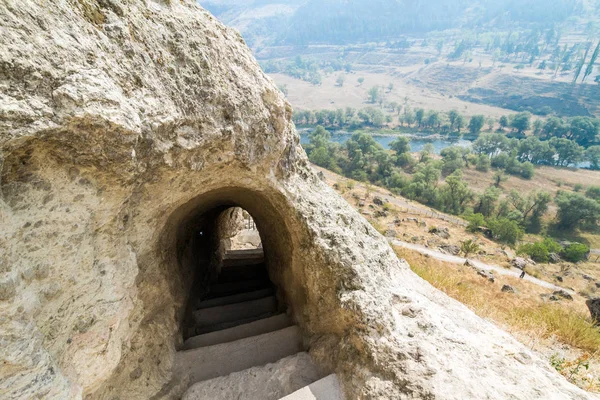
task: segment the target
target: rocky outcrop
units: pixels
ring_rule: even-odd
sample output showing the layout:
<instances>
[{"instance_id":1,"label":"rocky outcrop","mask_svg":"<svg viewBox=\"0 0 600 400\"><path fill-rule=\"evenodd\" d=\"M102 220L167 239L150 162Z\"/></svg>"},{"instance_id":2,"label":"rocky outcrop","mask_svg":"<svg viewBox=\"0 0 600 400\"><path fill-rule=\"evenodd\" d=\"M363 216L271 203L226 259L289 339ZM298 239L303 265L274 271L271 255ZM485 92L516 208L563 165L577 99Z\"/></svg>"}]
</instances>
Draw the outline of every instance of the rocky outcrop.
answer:
<instances>
[{"instance_id":1,"label":"rocky outcrop","mask_svg":"<svg viewBox=\"0 0 600 400\"><path fill-rule=\"evenodd\" d=\"M193 275L194 253L187 250L200 239L192 234L206 216L224 207L240 206L250 212L261 232L270 276L310 348L310 356L325 373L336 372L349 399L468 398L584 399L590 397L563 379L543 361L509 335L419 279L392 251L383 237L312 173L291 121L292 110L272 82L262 72L238 33L223 26L191 0L63 1L6 0L0 4L0 249L0 398L93 399L177 398L185 387L171 386L175 350L181 345L181 323Z\"/></svg>"},{"instance_id":2,"label":"rocky outcrop","mask_svg":"<svg viewBox=\"0 0 600 400\"><path fill-rule=\"evenodd\" d=\"M585 302L590 312L591 317L594 322L598 325L600 325L600 298L592 298L594 299L589 299Z\"/></svg>"}]
</instances>

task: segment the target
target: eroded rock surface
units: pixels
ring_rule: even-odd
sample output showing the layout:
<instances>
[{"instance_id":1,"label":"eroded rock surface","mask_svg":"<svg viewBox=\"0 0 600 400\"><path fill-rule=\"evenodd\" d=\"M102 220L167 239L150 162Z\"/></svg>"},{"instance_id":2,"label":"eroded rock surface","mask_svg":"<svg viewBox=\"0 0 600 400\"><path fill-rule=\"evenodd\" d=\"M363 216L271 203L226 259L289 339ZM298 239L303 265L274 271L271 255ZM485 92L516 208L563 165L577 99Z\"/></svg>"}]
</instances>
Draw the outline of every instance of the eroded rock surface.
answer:
<instances>
[{"instance_id":1,"label":"eroded rock surface","mask_svg":"<svg viewBox=\"0 0 600 400\"><path fill-rule=\"evenodd\" d=\"M177 390L164 390L171 383L174 352L181 343L180 326L192 272L181 266L178 242L193 216L219 205L240 205L250 212L260 229L272 280L279 286L296 323L302 328L314 360L324 372L337 372L348 398L375 399L510 399L584 399L593 397L568 383L512 337L422 281L392 251L384 238L311 172L291 121L292 110L271 80L264 75L237 32L226 28L191 0L85 0L63 1L5 0L0 3L0 377L0 399L117 399L176 398Z\"/></svg>"}]
</instances>

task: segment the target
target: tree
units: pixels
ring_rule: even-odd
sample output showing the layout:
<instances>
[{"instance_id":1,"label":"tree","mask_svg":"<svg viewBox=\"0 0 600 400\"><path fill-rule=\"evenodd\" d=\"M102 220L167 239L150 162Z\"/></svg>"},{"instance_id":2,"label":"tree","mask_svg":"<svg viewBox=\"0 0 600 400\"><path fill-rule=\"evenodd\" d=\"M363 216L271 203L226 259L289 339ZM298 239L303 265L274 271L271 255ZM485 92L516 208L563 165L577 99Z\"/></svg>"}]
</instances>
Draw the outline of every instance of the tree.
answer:
<instances>
[{"instance_id":1,"label":"tree","mask_svg":"<svg viewBox=\"0 0 600 400\"><path fill-rule=\"evenodd\" d=\"M531 114L528 112L523 112L517 114L513 116L510 124L512 128L516 130L519 134L523 134L526 131L530 129Z\"/></svg>"},{"instance_id":2,"label":"tree","mask_svg":"<svg viewBox=\"0 0 600 400\"><path fill-rule=\"evenodd\" d=\"M420 127L421 127L423 123L423 121L425 114L425 110L422 108L420 108L416 110L415 118L419 128Z\"/></svg>"},{"instance_id":3,"label":"tree","mask_svg":"<svg viewBox=\"0 0 600 400\"><path fill-rule=\"evenodd\" d=\"M486 119L486 123L488 124L489 131L492 131L494 127L496 121L495 118L491 117L490 117Z\"/></svg>"},{"instance_id":4,"label":"tree","mask_svg":"<svg viewBox=\"0 0 600 400\"><path fill-rule=\"evenodd\" d=\"M595 170L599 170L600 168L600 145L596 145L588 148L585 152L585 160L589 162L590 163L590 167Z\"/></svg>"},{"instance_id":5,"label":"tree","mask_svg":"<svg viewBox=\"0 0 600 400\"><path fill-rule=\"evenodd\" d=\"M460 115L458 111L456 110L452 110L448 112L448 117L450 124L450 128L453 129L455 128L456 123L457 119Z\"/></svg>"},{"instance_id":6,"label":"tree","mask_svg":"<svg viewBox=\"0 0 600 400\"><path fill-rule=\"evenodd\" d=\"M503 115L504 116L501 116L499 120L499 124L502 130L504 130L507 126L508 128L509 122L508 117Z\"/></svg>"},{"instance_id":7,"label":"tree","mask_svg":"<svg viewBox=\"0 0 600 400\"><path fill-rule=\"evenodd\" d=\"M427 116L427 125L431 128L439 127L440 123L441 120L438 112L433 111L429 111L428 115Z\"/></svg>"},{"instance_id":8,"label":"tree","mask_svg":"<svg viewBox=\"0 0 600 400\"><path fill-rule=\"evenodd\" d=\"M404 153L410 152L410 142L408 138L402 136L398 136L395 140L391 142L389 146L392 150L396 152L396 156Z\"/></svg>"},{"instance_id":9,"label":"tree","mask_svg":"<svg viewBox=\"0 0 600 400\"><path fill-rule=\"evenodd\" d=\"M371 103L377 103L380 97L379 87L378 86L374 86L368 91L369 101Z\"/></svg>"},{"instance_id":10,"label":"tree","mask_svg":"<svg viewBox=\"0 0 600 400\"><path fill-rule=\"evenodd\" d=\"M336 80L336 86L341 87L343 86L345 79L343 75L339 75Z\"/></svg>"},{"instance_id":11,"label":"tree","mask_svg":"<svg viewBox=\"0 0 600 400\"><path fill-rule=\"evenodd\" d=\"M456 129L457 132L460 133L465 124L465 120L463 116L459 114L456 119L455 123Z\"/></svg>"},{"instance_id":12,"label":"tree","mask_svg":"<svg viewBox=\"0 0 600 400\"><path fill-rule=\"evenodd\" d=\"M497 204L499 197L501 193L501 190L493 186L489 186L479 197L478 202L475 208L475 212L481 214L486 217L492 216L496 209Z\"/></svg>"},{"instance_id":13,"label":"tree","mask_svg":"<svg viewBox=\"0 0 600 400\"><path fill-rule=\"evenodd\" d=\"M446 184L441 191L442 207L445 212L448 212L456 215L461 214L465 211L466 204L473 198L474 194L469 188L467 183L462 179L463 175L461 170L456 170L445 179Z\"/></svg>"},{"instance_id":14,"label":"tree","mask_svg":"<svg viewBox=\"0 0 600 400\"><path fill-rule=\"evenodd\" d=\"M581 58L576 67L574 76L573 83L576 83L577 80L585 63L585 61L589 52L592 43L590 42L587 47L583 57Z\"/></svg>"},{"instance_id":15,"label":"tree","mask_svg":"<svg viewBox=\"0 0 600 400\"><path fill-rule=\"evenodd\" d=\"M478 139L473 142L473 151L478 154L485 154L491 157L500 153L504 151L508 151L510 148L510 141L505 135L497 133L486 133L479 136Z\"/></svg>"},{"instance_id":16,"label":"tree","mask_svg":"<svg viewBox=\"0 0 600 400\"><path fill-rule=\"evenodd\" d=\"M393 83L389 83L388 88L388 92L391 92L393 90L394 86L394 85Z\"/></svg>"},{"instance_id":17,"label":"tree","mask_svg":"<svg viewBox=\"0 0 600 400\"><path fill-rule=\"evenodd\" d=\"M600 203L584 196L579 193L569 193L560 191L556 197L555 202L558 207L557 219L559 228L571 231L578 228L585 229L595 226L600 216Z\"/></svg>"},{"instance_id":18,"label":"tree","mask_svg":"<svg viewBox=\"0 0 600 400\"><path fill-rule=\"evenodd\" d=\"M600 131L600 122L598 119L579 116L570 119L568 130L565 134L565 138L576 141L580 146L587 146L595 142L597 136Z\"/></svg>"},{"instance_id":19,"label":"tree","mask_svg":"<svg viewBox=\"0 0 600 400\"><path fill-rule=\"evenodd\" d=\"M476 170L482 172L488 172L491 166L490 158L486 155L484 154L480 154L477 158L475 166Z\"/></svg>"},{"instance_id":20,"label":"tree","mask_svg":"<svg viewBox=\"0 0 600 400\"><path fill-rule=\"evenodd\" d=\"M488 225L491 231L493 238L498 241L504 243L511 245L515 245L517 241L521 239L524 233L522 229L517 222L503 217L498 218L493 218L488 221Z\"/></svg>"},{"instance_id":21,"label":"tree","mask_svg":"<svg viewBox=\"0 0 600 400\"><path fill-rule=\"evenodd\" d=\"M359 77L357 80L359 84L359 86L363 86L361 85L363 84L365 79L363 78L365 77Z\"/></svg>"},{"instance_id":22,"label":"tree","mask_svg":"<svg viewBox=\"0 0 600 400\"><path fill-rule=\"evenodd\" d=\"M584 74L584 77L582 78L582 82L592 73L594 66L595 63L600 51L600 41L599 41L593 53L589 63Z\"/></svg>"},{"instance_id":23,"label":"tree","mask_svg":"<svg viewBox=\"0 0 600 400\"><path fill-rule=\"evenodd\" d=\"M566 260L575 263L586 259L588 254L591 250L586 245L578 243L572 243L565 247L561 253L561 257Z\"/></svg>"},{"instance_id":24,"label":"tree","mask_svg":"<svg viewBox=\"0 0 600 400\"><path fill-rule=\"evenodd\" d=\"M506 180L506 176L500 171L497 171L494 175L493 179L493 183L494 187L498 188L500 187L502 182Z\"/></svg>"},{"instance_id":25,"label":"tree","mask_svg":"<svg viewBox=\"0 0 600 400\"><path fill-rule=\"evenodd\" d=\"M584 149L575 142L568 139L555 137L549 140L549 144L555 149L556 153L556 165L562 166L566 166L580 162L583 158L584 153Z\"/></svg>"},{"instance_id":26,"label":"tree","mask_svg":"<svg viewBox=\"0 0 600 400\"><path fill-rule=\"evenodd\" d=\"M477 253L478 252L480 248L479 244L475 241L471 239L467 239L469 240L462 241L460 250L464 255L466 259L471 254Z\"/></svg>"},{"instance_id":27,"label":"tree","mask_svg":"<svg viewBox=\"0 0 600 400\"><path fill-rule=\"evenodd\" d=\"M472 117L470 121L468 126L469 130L472 135L478 135L483 127L485 123L485 117L482 115L477 115Z\"/></svg>"},{"instance_id":28,"label":"tree","mask_svg":"<svg viewBox=\"0 0 600 400\"><path fill-rule=\"evenodd\" d=\"M586 194L585 192L586 197L593 199L600 202L600 186L591 186L586 190Z\"/></svg>"}]
</instances>

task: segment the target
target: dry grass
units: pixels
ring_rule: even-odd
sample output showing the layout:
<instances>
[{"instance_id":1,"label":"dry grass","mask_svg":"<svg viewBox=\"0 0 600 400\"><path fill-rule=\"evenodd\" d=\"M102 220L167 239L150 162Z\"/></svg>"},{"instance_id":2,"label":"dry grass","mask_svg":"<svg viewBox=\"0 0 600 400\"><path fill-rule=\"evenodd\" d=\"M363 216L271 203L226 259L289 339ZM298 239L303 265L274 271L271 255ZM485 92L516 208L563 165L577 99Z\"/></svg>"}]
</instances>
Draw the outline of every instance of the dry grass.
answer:
<instances>
[{"instance_id":1,"label":"dry grass","mask_svg":"<svg viewBox=\"0 0 600 400\"><path fill-rule=\"evenodd\" d=\"M543 302L539 295L548 291L525 281L521 281L507 277L501 277L504 282L518 289L518 294L500 292L501 284L488 282L479 277L474 271L466 267L455 266L428 258L418 253L402 248L395 248L397 254L408 261L413 271L437 288L466 305L479 315L497 322L512 331L516 331L538 339L548 339L555 338L561 342L586 352L594 353L600 360L600 329L595 328L587 316L585 306L582 301L551 303Z\"/></svg>"}]
</instances>

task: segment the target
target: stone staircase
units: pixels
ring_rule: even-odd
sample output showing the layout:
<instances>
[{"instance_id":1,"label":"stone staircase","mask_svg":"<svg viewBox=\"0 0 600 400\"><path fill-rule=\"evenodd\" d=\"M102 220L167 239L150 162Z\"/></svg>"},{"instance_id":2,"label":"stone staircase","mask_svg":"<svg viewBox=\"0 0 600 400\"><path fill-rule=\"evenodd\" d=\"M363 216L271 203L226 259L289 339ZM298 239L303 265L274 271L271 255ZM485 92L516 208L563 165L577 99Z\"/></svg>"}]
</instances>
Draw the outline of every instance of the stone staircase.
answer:
<instances>
[{"instance_id":1,"label":"stone staircase","mask_svg":"<svg viewBox=\"0 0 600 400\"><path fill-rule=\"evenodd\" d=\"M229 252L226 256L217 282L212 285L208 295L196 302L193 314L193 331L195 335L185 341L175 360L175 374L189 383L189 387L182 400L279 400L342 400L343 396L336 375L323 376L312 362L304 347L300 330L292 322L278 303L264 264L262 249Z\"/></svg>"}]
</instances>

